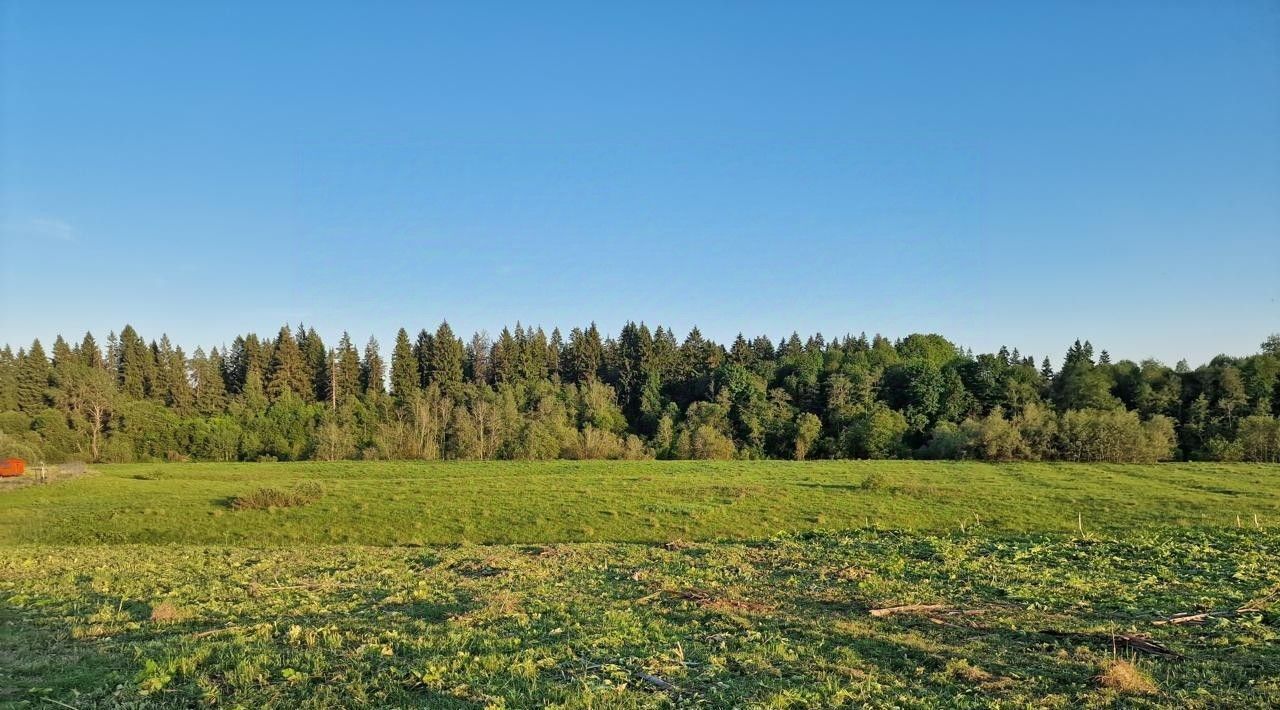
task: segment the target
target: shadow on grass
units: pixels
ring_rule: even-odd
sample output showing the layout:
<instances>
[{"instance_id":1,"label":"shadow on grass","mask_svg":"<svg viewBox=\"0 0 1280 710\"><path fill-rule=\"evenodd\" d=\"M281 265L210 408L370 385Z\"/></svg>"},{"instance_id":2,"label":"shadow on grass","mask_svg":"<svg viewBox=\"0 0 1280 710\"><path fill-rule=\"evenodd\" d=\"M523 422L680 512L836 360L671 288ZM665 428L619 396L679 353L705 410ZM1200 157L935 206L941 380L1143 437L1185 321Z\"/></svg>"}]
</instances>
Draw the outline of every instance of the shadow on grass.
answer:
<instances>
[{"instance_id":1,"label":"shadow on grass","mask_svg":"<svg viewBox=\"0 0 1280 710\"><path fill-rule=\"evenodd\" d=\"M123 654L102 651L98 643L74 639L71 628L52 615L23 614L12 600L13 594L0 594L0 707L19 707L26 702L35 705L45 703L43 697L63 702L76 702L76 695L91 687L106 695L120 682L127 681L132 659Z\"/></svg>"}]
</instances>

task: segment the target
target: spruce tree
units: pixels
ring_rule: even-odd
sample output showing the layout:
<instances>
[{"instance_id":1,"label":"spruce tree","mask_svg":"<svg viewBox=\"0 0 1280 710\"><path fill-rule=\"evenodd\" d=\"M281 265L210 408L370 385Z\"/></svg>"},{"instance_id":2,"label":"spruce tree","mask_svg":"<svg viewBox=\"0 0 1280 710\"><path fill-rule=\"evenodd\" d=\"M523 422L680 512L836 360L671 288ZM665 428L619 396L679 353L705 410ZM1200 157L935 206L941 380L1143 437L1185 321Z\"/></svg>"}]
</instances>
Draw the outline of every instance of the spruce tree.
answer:
<instances>
[{"instance_id":1,"label":"spruce tree","mask_svg":"<svg viewBox=\"0 0 1280 710\"><path fill-rule=\"evenodd\" d=\"M21 355L17 371L16 384L17 406L22 411L33 414L45 408L48 403L48 393L52 368L39 339L35 339L27 352Z\"/></svg>"},{"instance_id":2,"label":"spruce tree","mask_svg":"<svg viewBox=\"0 0 1280 710\"><path fill-rule=\"evenodd\" d=\"M553 378L559 379L561 370L561 358L564 351L564 344L562 335L559 328L554 327L548 343L547 354L547 367Z\"/></svg>"},{"instance_id":3,"label":"spruce tree","mask_svg":"<svg viewBox=\"0 0 1280 710\"><path fill-rule=\"evenodd\" d=\"M53 367L55 368L68 366L78 359L64 338L60 334L55 337L54 344L52 348Z\"/></svg>"},{"instance_id":4,"label":"spruce tree","mask_svg":"<svg viewBox=\"0 0 1280 710\"><path fill-rule=\"evenodd\" d=\"M515 338L505 326L492 346L490 357L495 385L506 382L513 382L518 378L519 366L519 349Z\"/></svg>"},{"instance_id":5,"label":"spruce tree","mask_svg":"<svg viewBox=\"0 0 1280 710\"><path fill-rule=\"evenodd\" d=\"M301 399L306 399L314 392L311 379L310 368L289 327L285 325L280 330L274 345L271 362L267 377L266 393L273 402L283 396L285 391L291 391Z\"/></svg>"},{"instance_id":6,"label":"spruce tree","mask_svg":"<svg viewBox=\"0 0 1280 710\"><path fill-rule=\"evenodd\" d=\"M566 379L575 383L584 383L595 379L599 376L602 360L603 346L601 342L599 332L593 322L590 327L585 331L575 328L571 331L568 346L568 361L566 365Z\"/></svg>"},{"instance_id":7,"label":"spruce tree","mask_svg":"<svg viewBox=\"0 0 1280 710\"><path fill-rule=\"evenodd\" d=\"M118 368L120 357L120 341L113 329L108 335L107 344L103 365L107 369L118 376Z\"/></svg>"},{"instance_id":8,"label":"spruce tree","mask_svg":"<svg viewBox=\"0 0 1280 710\"><path fill-rule=\"evenodd\" d=\"M116 365L117 377L121 393L127 398L137 400L143 399L146 395L146 386L151 377L151 354L145 343L131 325L126 325L120 333L119 360Z\"/></svg>"},{"instance_id":9,"label":"spruce tree","mask_svg":"<svg viewBox=\"0 0 1280 710\"><path fill-rule=\"evenodd\" d=\"M369 397L385 394L385 366L380 353L380 346L375 337L370 336L364 350L364 355L360 368L360 382L361 392Z\"/></svg>"},{"instance_id":10,"label":"spruce tree","mask_svg":"<svg viewBox=\"0 0 1280 710\"><path fill-rule=\"evenodd\" d=\"M432 353L434 346L434 340L431 334L424 328L417 335L413 348L413 355L417 368L419 386L424 389L432 383Z\"/></svg>"},{"instance_id":11,"label":"spruce tree","mask_svg":"<svg viewBox=\"0 0 1280 710\"><path fill-rule=\"evenodd\" d=\"M211 416L222 412L225 407L226 393L219 353L215 347L207 357L202 348L197 347L191 359L192 381L192 407L203 416Z\"/></svg>"},{"instance_id":12,"label":"spruce tree","mask_svg":"<svg viewBox=\"0 0 1280 710\"><path fill-rule=\"evenodd\" d=\"M491 383L492 377L492 364L490 359L491 345L487 332L482 330L473 334L467 346L466 359L466 367L467 373L472 382L479 384Z\"/></svg>"},{"instance_id":13,"label":"spruce tree","mask_svg":"<svg viewBox=\"0 0 1280 710\"><path fill-rule=\"evenodd\" d=\"M349 334L344 331L340 340L333 358L333 373L331 379L334 390L332 394L333 398L339 405L343 405L355 398L361 389L361 368L358 354L352 343Z\"/></svg>"},{"instance_id":14,"label":"spruce tree","mask_svg":"<svg viewBox=\"0 0 1280 710\"><path fill-rule=\"evenodd\" d=\"M191 384L191 375L189 363L182 348L177 346L173 350L169 367L171 388L169 395L172 407L181 412L188 412L194 404L194 395Z\"/></svg>"},{"instance_id":15,"label":"spruce tree","mask_svg":"<svg viewBox=\"0 0 1280 710\"><path fill-rule=\"evenodd\" d=\"M6 344L0 350L0 411L12 411L18 409L17 382L18 359L14 355L10 347Z\"/></svg>"},{"instance_id":16,"label":"spruce tree","mask_svg":"<svg viewBox=\"0 0 1280 710\"><path fill-rule=\"evenodd\" d=\"M456 397L460 392L463 381L463 362L464 356L462 342L456 337L448 323L444 320L438 328L433 338L429 367L430 381L439 385L442 391L452 397Z\"/></svg>"},{"instance_id":17,"label":"spruce tree","mask_svg":"<svg viewBox=\"0 0 1280 710\"><path fill-rule=\"evenodd\" d=\"M307 366L308 379L312 384L311 388L298 394L306 401L327 400L330 379L329 372L329 353L321 338L314 328L309 328L304 331L300 325L299 349L302 353Z\"/></svg>"},{"instance_id":18,"label":"spruce tree","mask_svg":"<svg viewBox=\"0 0 1280 710\"><path fill-rule=\"evenodd\" d=\"M419 383L420 379L419 369L407 331L402 328L398 331L392 355L390 379L391 395L400 404L407 402L420 388Z\"/></svg>"},{"instance_id":19,"label":"spruce tree","mask_svg":"<svg viewBox=\"0 0 1280 710\"><path fill-rule=\"evenodd\" d=\"M96 369L100 369L104 367L104 362L102 353L95 340L91 332L86 332L78 348L78 354L80 359L86 366Z\"/></svg>"}]
</instances>

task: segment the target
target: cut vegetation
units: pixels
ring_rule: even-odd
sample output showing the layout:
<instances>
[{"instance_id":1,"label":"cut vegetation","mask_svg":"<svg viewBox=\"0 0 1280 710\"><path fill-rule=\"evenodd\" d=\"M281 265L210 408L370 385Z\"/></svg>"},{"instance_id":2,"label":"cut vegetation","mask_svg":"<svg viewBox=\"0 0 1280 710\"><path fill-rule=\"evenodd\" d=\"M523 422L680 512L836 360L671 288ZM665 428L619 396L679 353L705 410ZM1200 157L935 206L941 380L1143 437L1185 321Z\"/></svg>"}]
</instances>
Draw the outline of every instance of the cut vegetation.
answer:
<instances>
[{"instance_id":1,"label":"cut vegetation","mask_svg":"<svg viewBox=\"0 0 1280 710\"><path fill-rule=\"evenodd\" d=\"M107 466L72 481L0 493L0 707L231 707L638 708L705 707L1075 707L1266 708L1280 695L1280 469L1245 465L1103 466L897 462L573 463L508 464L348 463Z\"/></svg>"}]
</instances>

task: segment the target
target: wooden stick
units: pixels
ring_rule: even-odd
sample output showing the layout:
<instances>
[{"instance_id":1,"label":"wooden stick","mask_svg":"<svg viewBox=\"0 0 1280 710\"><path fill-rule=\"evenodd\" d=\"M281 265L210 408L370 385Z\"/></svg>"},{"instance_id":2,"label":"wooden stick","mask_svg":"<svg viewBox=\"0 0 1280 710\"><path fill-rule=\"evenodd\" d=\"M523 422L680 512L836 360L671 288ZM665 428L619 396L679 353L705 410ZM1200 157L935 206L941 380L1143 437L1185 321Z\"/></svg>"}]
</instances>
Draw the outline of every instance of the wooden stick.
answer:
<instances>
[{"instance_id":1,"label":"wooden stick","mask_svg":"<svg viewBox=\"0 0 1280 710\"><path fill-rule=\"evenodd\" d=\"M661 678L638 671L634 671L634 675L640 679L653 685L661 690L678 693L681 692L678 687Z\"/></svg>"},{"instance_id":2,"label":"wooden stick","mask_svg":"<svg viewBox=\"0 0 1280 710\"><path fill-rule=\"evenodd\" d=\"M194 639L202 638L223 632L238 630L243 627L236 625L223 627L193 634L191 638Z\"/></svg>"},{"instance_id":3,"label":"wooden stick","mask_svg":"<svg viewBox=\"0 0 1280 710\"><path fill-rule=\"evenodd\" d=\"M869 612L872 617L882 617L900 613L908 613L928 611L934 611L946 609L947 605L937 604L912 604L884 608L872 609Z\"/></svg>"}]
</instances>

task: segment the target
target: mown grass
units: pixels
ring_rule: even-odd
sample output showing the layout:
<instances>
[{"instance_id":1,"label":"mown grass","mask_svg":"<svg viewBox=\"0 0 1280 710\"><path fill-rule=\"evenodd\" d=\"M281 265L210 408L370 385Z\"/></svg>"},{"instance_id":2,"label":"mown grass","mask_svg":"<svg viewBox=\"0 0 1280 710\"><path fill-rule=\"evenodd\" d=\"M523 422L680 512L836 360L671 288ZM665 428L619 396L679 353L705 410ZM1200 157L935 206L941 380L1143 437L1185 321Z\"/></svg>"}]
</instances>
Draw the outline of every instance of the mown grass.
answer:
<instances>
[{"instance_id":1,"label":"mown grass","mask_svg":"<svg viewBox=\"0 0 1280 710\"><path fill-rule=\"evenodd\" d=\"M757 539L784 532L868 527L934 532L980 529L1007 532L1070 532L1078 528L1102 533L1173 527L1280 525L1280 468L1265 465L1189 464L1136 465L992 464L957 462L846 462L586 462L175 464L103 466L75 480L50 486L32 486L0 494L0 544L25 543L355 544L396 545L471 543L660 542L675 540ZM225 502L264 486L288 492L303 484L322 484L326 496L307 506L230 512Z\"/></svg>"},{"instance_id":2,"label":"mown grass","mask_svg":"<svg viewBox=\"0 0 1280 710\"><path fill-rule=\"evenodd\" d=\"M603 708L712 707L805 708L838 707L1271 707L1280 693L1280 621L1274 608L1194 625L1155 625L1157 619L1196 608L1233 609L1280 586L1280 532L1243 529L1132 534L1120 539L1063 535L922 534L872 531L786 536L760 542L691 543L682 545L574 544L531 546L248 548L212 546L14 546L0 553L0 705L52 707L43 697L75 707L542 707ZM1127 651L1117 635L1146 635L1182 657L1164 658ZM869 609L910 603L941 604L945 608L875 617Z\"/></svg>"},{"instance_id":3,"label":"mown grass","mask_svg":"<svg viewBox=\"0 0 1280 710\"><path fill-rule=\"evenodd\" d=\"M358 463L140 465L101 467L73 480L0 492L0 707L472 708L1175 707L1273 708L1280 683L1280 467L1173 463L1159 466L897 462L551 462L547 463ZM1207 619L1203 624L1156 624L1174 613L1255 608ZM1146 638L1177 655L1167 657L1136 651L1124 638ZM874 617L870 610L913 603L931 607Z\"/></svg>"}]
</instances>

